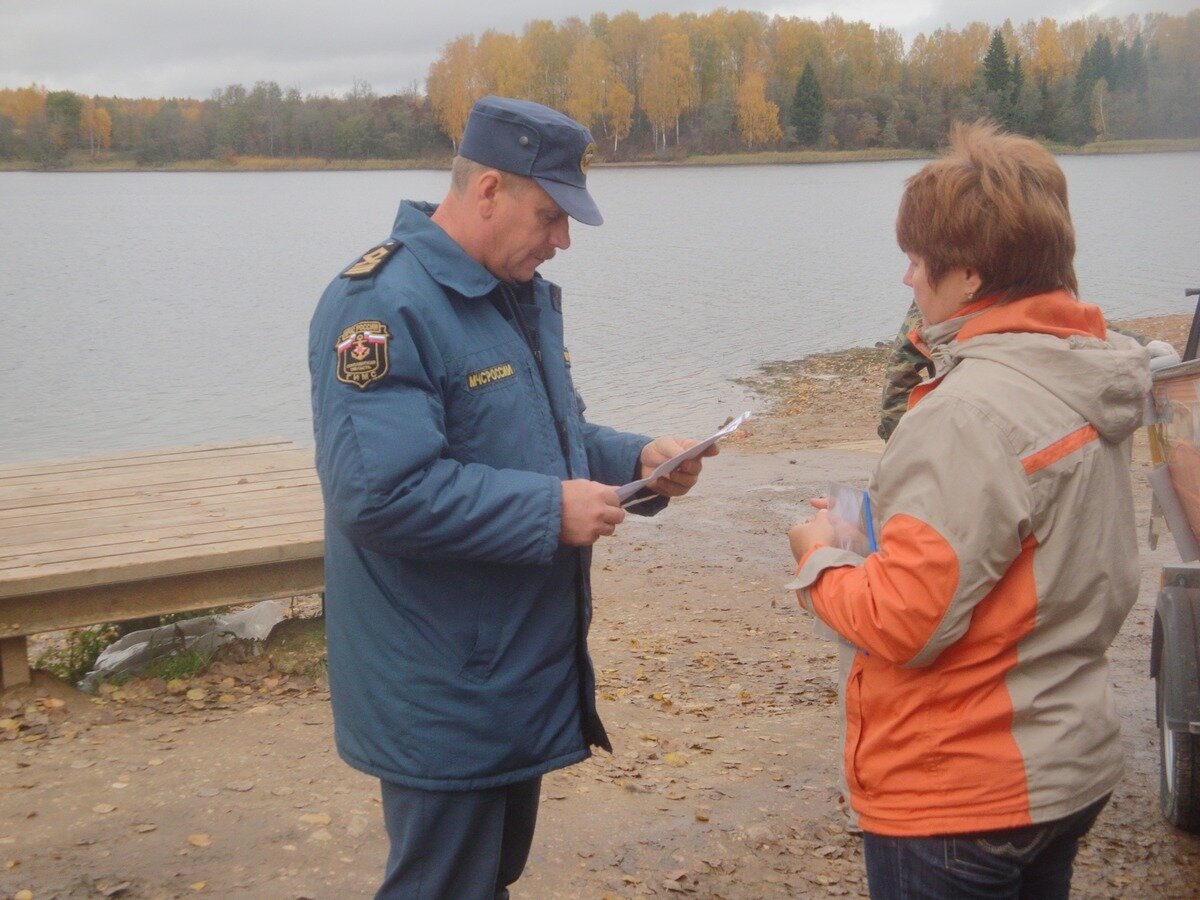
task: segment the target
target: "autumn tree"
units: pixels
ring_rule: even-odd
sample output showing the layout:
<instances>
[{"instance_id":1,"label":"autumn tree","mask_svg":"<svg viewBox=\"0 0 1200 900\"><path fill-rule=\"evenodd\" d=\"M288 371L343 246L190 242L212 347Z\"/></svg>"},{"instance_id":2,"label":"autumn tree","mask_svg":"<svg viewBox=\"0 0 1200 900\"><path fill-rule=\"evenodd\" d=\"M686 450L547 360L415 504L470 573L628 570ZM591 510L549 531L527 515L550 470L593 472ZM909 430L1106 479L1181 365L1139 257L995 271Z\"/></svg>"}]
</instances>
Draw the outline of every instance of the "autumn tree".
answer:
<instances>
[{"instance_id":1,"label":"autumn tree","mask_svg":"<svg viewBox=\"0 0 1200 900\"><path fill-rule=\"evenodd\" d=\"M594 131L597 124L603 121L610 82L615 84L615 76L605 43L590 37L578 42L567 65L567 91L564 109L572 117Z\"/></svg>"},{"instance_id":2,"label":"autumn tree","mask_svg":"<svg viewBox=\"0 0 1200 900\"><path fill-rule=\"evenodd\" d=\"M462 137L470 110L475 101L486 94L482 87L475 63L475 41L470 35L459 38L447 44L438 60L431 66L426 85L430 100L443 130L450 139L455 153Z\"/></svg>"},{"instance_id":3,"label":"autumn tree","mask_svg":"<svg viewBox=\"0 0 1200 900\"><path fill-rule=\"evenodd\" d=\"M654 130L654 139L656 146L660 137L665 150L667 129L673 124L676 131L676 144L679 140L678 127L680 114L691 106L693 98L690 45L686 35L676 32L664 35L647 63L643 80L642 97L642 107Z\"/></svg>"},{"instance_id":4,"label":"autumn tree","mask_svg":"<svg viewBox=\"0 0 1200 900\"><path fill-rule=\"evenodd\" d=\"M473 67L478 74L482 96L488 94L513 97L528 97L535 81L535 72L533 60L524 50L522 40L513 35L488 30L479 38L478 46L473 55L474 63Z\"/></svg>"},{"instance_id":5,"label":"autumn tree","mask_svg":"<svg viewBox=\"0 0 1200 900\"><path fill-rule=\"evenodd\" d=\"M748 41L743 56L743 71L736 97L736 117L739 134L744 144L751 149L778 141L782 135L780 126L778 105L765 98L765 78L758 64L758 55L752 41Z\"/></svg>"},{"instance_id":6,"label":"autumn tree","mask_svg":"<svg viewBox=\"0 0 1200 900\"><path fill-rule=\"evenodd\" d=\"M83 104L80 118L79 131L81 140L87 144L91 156L95 157L99 149L107 149L111 146L112 128L111 117L105 108L97 105L94 98L87 98Z\"/></svg>"},{"instance_id":7,"label":"autumn tree","mask_svg":"<svg viewBox=\"0 0 1200 900\"><path fill-rule=\"evenodd\" d=\"M606 92L605 119L608 132L613 138L613 153L616 154L620 142L631 134L635 99L633 95L620 80L614 80Z\"/></svg>"}]
</instances>

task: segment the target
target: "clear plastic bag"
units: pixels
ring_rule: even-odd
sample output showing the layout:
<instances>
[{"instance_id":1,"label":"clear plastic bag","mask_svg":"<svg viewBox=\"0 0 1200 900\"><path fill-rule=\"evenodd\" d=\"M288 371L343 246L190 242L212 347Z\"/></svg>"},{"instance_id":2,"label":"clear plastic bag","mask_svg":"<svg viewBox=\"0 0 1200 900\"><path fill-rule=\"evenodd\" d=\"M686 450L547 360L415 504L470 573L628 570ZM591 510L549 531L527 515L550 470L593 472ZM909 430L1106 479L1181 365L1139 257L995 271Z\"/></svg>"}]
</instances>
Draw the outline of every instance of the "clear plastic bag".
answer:
<instances>
[{"instance_id":1,"label":"clear plastic bag","mask_svg":"<svg viewBox=\"0 0 1200 900\"><path fill-rule=\"evenodd\" d=\"M827 493L829 519L835 530L835 546L865 557L877 549L874 533L869 496L866 491L843 483L829 482Z\"/></svg>"}]
</instances>

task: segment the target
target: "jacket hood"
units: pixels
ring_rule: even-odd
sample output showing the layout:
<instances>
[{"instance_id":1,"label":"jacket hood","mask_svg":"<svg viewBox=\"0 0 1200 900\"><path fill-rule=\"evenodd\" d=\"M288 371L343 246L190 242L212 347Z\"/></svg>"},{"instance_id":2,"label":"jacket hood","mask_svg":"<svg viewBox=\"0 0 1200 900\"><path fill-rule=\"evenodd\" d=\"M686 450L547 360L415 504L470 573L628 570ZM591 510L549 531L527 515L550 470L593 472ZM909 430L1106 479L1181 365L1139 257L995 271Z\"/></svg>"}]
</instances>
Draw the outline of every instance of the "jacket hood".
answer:
<instances>
[{"instance_id":1,"label":"jacket hood","mask_svg":"<svg viewBox=\"0 0 1200 900\"><path fill-rule=\"evenodd\" d=\"M985 359L1016 370L1033 379L1085 418L1107 442L1121 442L1142 424L1145 400L1150 388L1149 352L1131 338L1107 330L1101 309L1060 291L1028 297L1007 304L968 309L946 345L932 335L934 357L944 351L951 366L961 359Z\"/></svg>"}]
</instances>

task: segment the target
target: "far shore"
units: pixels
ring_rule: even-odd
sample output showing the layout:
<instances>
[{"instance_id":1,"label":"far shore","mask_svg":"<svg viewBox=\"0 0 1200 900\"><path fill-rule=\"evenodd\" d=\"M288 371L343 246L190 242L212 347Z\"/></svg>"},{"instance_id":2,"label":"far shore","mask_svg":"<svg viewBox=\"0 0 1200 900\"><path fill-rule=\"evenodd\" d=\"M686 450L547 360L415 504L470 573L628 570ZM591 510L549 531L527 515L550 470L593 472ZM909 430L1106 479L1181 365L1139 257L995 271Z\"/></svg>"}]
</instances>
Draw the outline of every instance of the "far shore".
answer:
<instances>
[{"instance_id":1,"label":"far shore","mask_svg":"<svg viewBox=\"0 0 1200 900\"><path fill-rule=\"evenodd\" d=\"M875 432L879 422L881 392L887 376L886 367L892 348L891 341L881 341L870 347L860 346L812 354L796 359L763 362L755 374L739 381L762 399L762 413L755 417L742 439L750 450L771 451L797 448L812 449L855 445L861 448L882 448ZM1181 355L1186 344L1195 302L1182 296L1185 285L1179 285L1180 313L1126 319L1110 323L1121 329L1172 344ZM905 310L897 308L897 327Z\"/></svg>"},{"instance_id":2,"label":"far shore","mask_svg":"<svg viewBox=\"0 0 1200 900\"><path fill-rule=\"evenodd\" d=\"M316 157L281 158L244 156L140 165L128 154L107 153L95 159L83 154L72 155L64 164L40 165L25 161L0 160L0 171L77 172L223 172L444 170L450 167L451 158L335 160ZM860 150L810 150L770 151L678 157L667 156L645 159L596 162L595 168L618 168L770 165L801 165L922 159L931 158L934 154L928 150L896 148L871 148ZM1098 141L1077 147L1057 144L1046 145L1057 155L1097 155L1190 152L1200 152L1200 138Z\"/></svg>"}]
</instances>

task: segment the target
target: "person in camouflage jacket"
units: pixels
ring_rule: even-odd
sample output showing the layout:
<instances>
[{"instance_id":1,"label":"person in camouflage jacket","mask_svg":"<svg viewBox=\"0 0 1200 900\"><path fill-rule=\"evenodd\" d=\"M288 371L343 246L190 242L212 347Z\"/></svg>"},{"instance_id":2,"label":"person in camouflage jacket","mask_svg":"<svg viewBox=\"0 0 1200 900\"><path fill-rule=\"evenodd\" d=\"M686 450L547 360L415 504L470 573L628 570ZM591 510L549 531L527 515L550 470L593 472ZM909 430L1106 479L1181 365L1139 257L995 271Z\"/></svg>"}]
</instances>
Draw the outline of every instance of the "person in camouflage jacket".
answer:
<instances>
[{"instance_id":1,"label":"person in camouflage jacket","mask_svg":"<svg viewBox=\"0 0 1200 900\"><path fill-rule=\"evenodd\" d=\"M933 374L933 364L912 342L910 334L921 326L921 315L914 302L907 312L896 337L885 370L885 381L882 393L881 414L877 432L884 441L888 441L907 409L909 394L925 378ZM1148 339L1138 333L1108 324L1109 329L1133 338L1144 346L1148 344Z\"/></svg>"}]
</instances>

